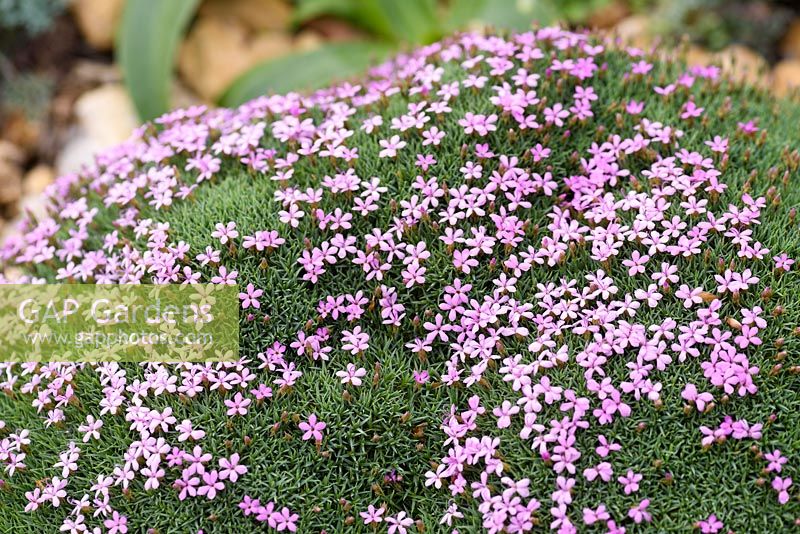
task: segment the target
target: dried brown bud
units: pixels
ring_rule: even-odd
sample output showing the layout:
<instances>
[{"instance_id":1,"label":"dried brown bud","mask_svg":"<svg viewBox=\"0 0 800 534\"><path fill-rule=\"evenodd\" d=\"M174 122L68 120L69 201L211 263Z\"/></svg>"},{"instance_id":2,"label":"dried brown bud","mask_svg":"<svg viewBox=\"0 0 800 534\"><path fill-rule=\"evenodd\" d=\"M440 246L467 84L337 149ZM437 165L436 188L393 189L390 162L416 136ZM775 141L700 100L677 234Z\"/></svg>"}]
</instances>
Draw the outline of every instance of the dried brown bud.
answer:
<instances>
[{"instance_id":1,"label":"dried brown bud","mask_svg":"<svg viewBox=\"0 0 800 534\"><path fill-rule=\"evenodd\" d=\"M728 317L726 320L727 325L731 328L737 330L741 330L742 326L740 322L732 317Z\"/></svg>"}]
</instances>

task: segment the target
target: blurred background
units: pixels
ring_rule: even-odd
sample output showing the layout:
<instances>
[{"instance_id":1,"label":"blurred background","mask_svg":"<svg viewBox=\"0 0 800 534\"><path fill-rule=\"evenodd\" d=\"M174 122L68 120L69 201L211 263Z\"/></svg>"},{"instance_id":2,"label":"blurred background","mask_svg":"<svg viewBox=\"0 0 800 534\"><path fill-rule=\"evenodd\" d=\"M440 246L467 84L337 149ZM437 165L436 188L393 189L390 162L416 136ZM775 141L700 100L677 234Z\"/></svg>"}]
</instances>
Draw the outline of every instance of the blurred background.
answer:
<instances>
[{"instance_id":1,"label":"blurred background","mask_svg":"<svg viewBox=\"0 0 800 534\"><path fill-rule=\"evenodd\" d=\"M485 27L525 29L533 22L612 30L635 46L645 48L663 41L685 43L690 63L719 63L730 75L761 85L783 97L800 86L800 3L788 0L191 0L0 0L0 231L24 210L39 211L38 195L58 174L77 171L100 149L124 141L136 125L172 108L196 104L235 105L266 92L311 89L354 74L395 51L430 43L452 31Z\"/></svg>"}]
</instances>

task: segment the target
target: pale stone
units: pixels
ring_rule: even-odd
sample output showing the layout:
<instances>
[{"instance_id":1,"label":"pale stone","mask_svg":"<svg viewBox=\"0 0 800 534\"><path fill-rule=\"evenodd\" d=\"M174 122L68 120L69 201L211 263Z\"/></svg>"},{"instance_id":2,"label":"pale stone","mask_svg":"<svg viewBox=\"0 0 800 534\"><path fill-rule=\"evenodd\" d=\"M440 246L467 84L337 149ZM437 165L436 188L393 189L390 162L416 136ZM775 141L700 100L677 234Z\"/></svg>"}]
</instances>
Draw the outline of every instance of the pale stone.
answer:
<instances>
[{"instance_id":1,"label":"pale stone","mask_svg":"<svg viewBox=\"0 0 800 534\"><path fill-rule=\"evenodd\" d=\"M749 83L761 87L766 87L768 84L768 65L765 59L759 54L746 46L735 44L727 47L713 56L716 63L720 64L723 74L736 81Z\"/></svg>"},{"instance_id":2,"label":"pale stone","mask_svg":"<svg viewBox=\"0 0 800 534\"><path fill-rule=\"evenodd\" d=\"M277 32L262 32L251 35L243 24L234 17L203 17L195 23L181 49L179 56L179 70L186 84L207 101L216 101L235 79L255 65L261 62L283 56L292 50L292 42L288 34Z\"/></svg>"},{"instance_id":3,"label":"pale stone","mask_svg":"<svg viewBox=\"0 0 800 534\"><path fill-rule=\"evenodd\" d=\"M116 145L128 139L132 132L139 125L139 120L130 97L123 85L115 83L100 86L81 95L75 103L74 110L76 121L69 139L56 159L56 169L58 174L79 171L83 166L92 164L97 153L108 147Z\"/></svg>"},{"instance_id":4,"label":"pale stone","mask_svg":"<svg viewBox=\"0 0 800 534\"><path fill-rule=\"evenodd\" d=\"M6 141L0 140L0 205L10 204L17 201L20 197L22 193L22 172L21 167L24 157L23 151L11 143Z\"/></svg>"},{"instance_id":5,"label":"pale stone","mask_svg":"<svg viewBox=\"0 0 800 534\"><path fill-rule=\"evenodd\" d=\"M620 21L615 25L612 33L619 37L623 42L634 46L645 47L651 43L653 34L651 21L649 17L645 15L638 14L627 17Z\"/></svg>"},{"instance_id":6,"label":"pale stone","mask_svg":"<svg viewBox=\"0 0 800 534\"><path fill-rule=\"evenodd\" d=\"M124 6L125 0L73 0L71 4L73 15L82 34L88 43L93 47L99 50L110 50L113 46L116 31Z\"/></svg>"},{"instance_id":7,"label":"pale stone","mask_svg":"<svg viewBox=\"0 0 800 534\"><path fill-rule=\"evenodd\" d=\"M132 101L124 86L120 84L113 83L104 85L89 91L80 96L75 104L74 112L80 126L88 135L102 146L110 146L118 144L126 140L138 125L139 121Z\"/></svg>"},{"instance_id":8,"label":"pale stone","mask_svg":"<svg viewBox=\"0 0 800 534\"><path fill-rule=\"evenodd\" d=\"M587 26L594 28L610 28L617 24L631 13L626 3L619 0L614 0L592 12L587 19Z\"/></svg>"},{"instance_id":9,"label":"pale stone","mask_svg":"<svg viewBox=\"0 0 800 534\"><path fill-rule=\"evenodd\" d=\"M4 268L2 274L9 280L16 280L27 274L22 268L14 266L9 266ZM13 228L7 226L3 226L2 235L0 238L4 241L12 236L20 235L21 232Z\"/></svg>"},{"instance_id":10,"label":"pale stone","mask_svg":"<svg viewBox=\"0 0 800 534\"><path fill-rule=\"evenodd\" d=\"M172 81L170 93L170 104L173 109L183 109L198 105L208 104L192 90L180 79L177 78Z\"/></svg>"},{"instance_id":11,"label":"pale stone","mask_svg":"<svg viewBox=\"0 0 800 534\"><path fill-rule=\"evenodd\" d=\"M23 195L40 195L44 191L46 187L54 182L55 178L55 172L53 168L48 165L40 164L29 170L23 179Z\"/></svg>"},{"instance_id":12,"label":"pale stone","mask_svg":"<svg viewBox=\"0 0 800 534\"><path fill-rule=\"evenodd\" d=\"M800 59L790 59L779 62L773 69L773 81L772 88L774 93L779 96L786 96L800 89Z\"/></svg>"},{"instance_id":13,"label":"pale stone","mask_svg":"<svg viewBox=\"0 0 800 534\"><path fill-rule=\"evenodd\" d=\"M207 0L201 4L200 17L234 17L240 22L252 30L259 31L267 30L278 31L285 31L289 29L291 23L292 9L289 3L283 0Z\"/></svg>"},{"instance_id":14,"label":"pale stone","mask_svg":"<svg viewBox=\"0 0 800 534\"><path fill-rule=\"evenodd\" d=\"M704 48L694 45L690 45L686 51L686 63L690 66L707 66L714 62L713 54Z\"/></svg>"},{"instance_id":15,"label":"pale stone","mask_svg":"<svg viewBox=\"0 0 800 534\"><path fill-rule=\"evenodd\" d=\"M298 34L294 40L293 44L296 52L308 52L320 48L323 44L323 40L321 36L312 31L307 30Z\"/></svg>"},{"instance_id":16,"label":"pale stone","mask_svg":"<svg viewBox=\"0 0 800 534\"><path fill-rule=\"evenodd\" d=\"M43 124L41 120L29 117L25 112L11 109L5 111L5 117L2 121L2 132L0 132L0 137L12 143L24 151L28 154L32 154L38 149L43 129Z\"/></svg>"},{"instance_id":17,"label":"pale stone","mask_svg":"<svg viewBox=\"0 0 800 534\"><path fill-rule=\"evenodd\" d=\"M83 167L93 163L95 155L106 147L92 138L82 130L76 129L77 130L68 140L56 158L55 163L58 175L80 172Z\"/></svg>"},{"instance_id":18,"label":"pale stone","mask_svg":"<svg viewBox=\"0 0 800 534\"><path fill-rule=\"evenodd\" d=\"M19 202L18 208L20 214L28 214L33 215L35 219L42 220L48 216L47 208L48 204L48 200L41 194L29 195L22 198ZM15 222L19 222L20 218Z\"/></svg>"}]
</instances>

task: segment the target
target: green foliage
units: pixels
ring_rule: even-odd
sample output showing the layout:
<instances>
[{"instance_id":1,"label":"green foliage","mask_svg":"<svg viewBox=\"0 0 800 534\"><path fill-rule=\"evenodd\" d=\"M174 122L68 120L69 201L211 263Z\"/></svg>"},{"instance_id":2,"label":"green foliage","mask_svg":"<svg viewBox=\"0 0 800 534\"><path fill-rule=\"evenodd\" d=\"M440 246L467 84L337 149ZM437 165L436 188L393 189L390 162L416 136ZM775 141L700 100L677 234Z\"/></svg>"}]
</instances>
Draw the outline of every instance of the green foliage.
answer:
<instances>
[{"instance_id":1,"label":"green foliage","mask_svg":"<svg viewBox=\"0 0 800 534\"><path fill-rule=\"evenodd\" d=\"M498 28L506 28L516 30L523 30L529 27L534 20L544 25L558 19L558 10L550 0L533 0L529 1L507 0L452 0L449 4L449 11L445 26L450 30L458 30L475 23L488 25Z\"/></svg>"},{"instance_id":2,"label":"green foliage","mask_svg":"<svg viewBox=\"0 0 800 534\"><path fill-rule=\"evenodd\" d=\"M332 15L349 21L369 33L375 41L326 46L320 50L292 54L257 65L234 82L221 98L223 105L235 105L268 91L284 91L314 88L363 70L365 66L386 55L388 47L427 44L440 39L444 34L478 24L502 28L523 30L534 22L548 24L559 18L578 19L607 0L593 0L587 3L574 0L556 4L553 0L452 0L446 4L431 0L300 0L295 11L294 24L299 25L322 15ZM117 48L126 81L141 118L151 119L169 110L169 87L175 54L183 33L198 4L198 0L177 0L166 2L151 0L129 0L126 5L118 38Z\"/></svg>"},{"instance_id":3,"label":"green foliage","mask_svg":"<svg viewBox=\"0 0 800 534\"><path fill-rule=\"evenodd\" d=\"M390 0L300 0L295 15L295 24L301 24L322 15L330 15L343 18L375 36L399 44L427 44L438 39L445 33L463 29L472 24L490 25L499 28L520 30L529 28L532 22L547 24L559 18L573 18L566 13L577 15L582 13L579 8L593 5L606 0L594 0L588 3L570 0L563 3L550 0L451 0L446 2L430 0L412 0L401 2Z\"/></svg>"},{"instance_id":4,"label":"green foliage","mask_svg":"<svg viewBox=\"0 0 800 534\"><path fill-rule=\"evenodd\" d=\"M283 93L296 90L309 90L322 87L332 79L342 79L362 72L370 65L385 57L391 49L387 45L373 43L350 42L330 45L314 51L292 55L262 64L252 69L236 80L221 98L222 106L236 106L267 92L276 93Z\"/></svg>"},{"instance_id":5,"label":"green foliage","mask_svg":"<svg viewBox=\"0 0 800 534\"><path fill-rule=\"evenodd\" d=\"M437 5L435 0L409 0L401 2L390 0L300 0L294 16L296 24L301 24L323 15L333 15L347 20L375 36L396 43L407 43L418 44L431 42L439 38L441 33L437 19Z\"/></svg>"},{"instance_id":6,"label":"green foliage","mask_svg":"<svg viewBox=\"0 0 800 534\"><path fill-rule=\"evenodd\" d=\"M204 395L173 407L178 420L189 417L208 433L202 448L216 456L240 450L250 472L213 501L192 498L181 503L168 487L147 494L139 477L132 485L129 497L113 497L113 507L130 518L132 533L155 527L162 531L244 532L258 528L235 507L242 494L273 500L302 514L298 532L346 532L347 517L379 501L424 522L427 532L441 532L438 515L448 504L448 493L424 487L422 474L441 456L444 434L437 428L452 402L462 403L474 389L413 387L411 372L425 367L438 377L448 356L434 351L426 364L414 359L402 345L420 333L405 325L401 331L387 331L375 314L360 322L373 337L360 365L380 371L374 384L369 379L346 400L335 373L350 357L337 351L329 362L304 361L302 385L261 404L243 418L227 419L221 395ZM750 443L733 441L702 451L698 426L725 414L760 422L773 410L779 419L765 427L764 446L789 451L800 451L800 404L798 375L770 372L778 351L773 341L784 336L788 355L798 354L800 338L786 334L800 322L800 272L778 276L764 264L757 273L775 294L767 304L756 294L744 296L743 306L783 304L785 314L770 320L762 348L753 354L752 364L761 367L759 396L733 400L708 415L684 415L679 391L685 382L702 383L704 375L696 361L678 365L664 379L664 408L638 403L633 417L580 433L580 450L591 450L599 431L625 444L617 459L645 475L640 494L652 497L653 532L686 532L694 521L715 511L732 531L753 533L789 531L799 511L796 500L781 508L770 490L754 484L761 465L749 450ZM188 242L195 251L210 245L215 222L235 220L242 235L265 229L280 229L288 243L270 256L266 270L254 253L225 252L224 263L240 272L240 281L265 289L267 322L242 323L243 354L251 357L276 340L287 340L302 328L319 299L362 288L363 276L358 267L341 261L314 287L299 281L296 259L304 248L304 235L317 244L321 238L313 221L306 220L295 233L278 223L274 181L252 175L228 160L215 183L200 186L194 198L165 211L142 214L171 224L171 240ZM767 207L754 237L775 251L800 257L800 236L787 208L800 204L800 191L770 177L770 167L781 165L783 151L800 143L798 107L775 103L764 93L723 83L712 90L699 84L690 92L698 105L708 109L707 120L688 128L680 146L699 152L713 135L734 136L737 122L756 118L769 135L763 145L736 143L723 178L730 188L718 201L720 208L737 201L746 183L755 197L777 186L784 202ZM649 84L622 78L630 59L614 52L602 56L608 72L593 85L600 98L588 125L570 128L570 137L508 136L502 127L487 138L496 153L522 157L538 140L554 148L548 163L559 177L582 172L573 155L617 132L630 133L639 119L618 113L617 103L630 100L645 101L648 119L674 125L684 99L656 96ZM50 473L65 440L64 430L44 427L31 404L0 395L0 411L11 428L31 428L37 452L28 459L29 469L14 477L9 497L0 499L0 531L49 532L65 512L49 508L22 515L22 491ZM390 199L408 198L417 169L411 156L394 161L378 158L378 139L354 127L353 146L360 148L354 171L360 176L380 176ZM442 244L426 224L415 237L428 243L432 253L426 287L405 290L396 271L386 283L399 287L410 318L423 315L437 304L444 284L456 275ZM107 417L102 440L82 445L81 469L70 477L70 490L89 489L97 472L110 472L129 439L128 424L120 417ZM460 186L461 145L468 140L456 122L465 112L486 113L493 110L484 93L455 99L452 114L436 125L448 134L436 153L438 174L452 188ZM507 439L503 451L511 477L529 477L537 496L553 487L555 476L522 440ZM580 249L559 269L539 268L519 280L516 297L523 301L532 301L536 283L580 276L592 266L587 249ZM322 455L284 427L274 430L274 422L313 411L329 424ZM713 257L708 264L701 258L675 258L681 276L691 287L712 284L716 259L734 255L729 242L712 242ZM594 484L575 495L574 510L604 502L614 517L625 517L632 501L619 487ZM83 371L77 379L83 404L64 407L69 421L82 420L103 395L96 376ZM303 158L294 168L297 187L319 186L319 177L339 170L329 158ZM381 113L385 122L407 109L408 96L400 95L349 119L356 125L368 114ZM492 373L479 393L489 408L508 398L511 386ZM554 382L586 395L581 367L569 365L549 373ZM641 312L639 320L648 325L687 313L678 302ZM543 78L538 89L541 96L555 102L572 91L565 79ZM368 220L356 219L352 233L361 235L391 220L392 208L385 205ZM489 291L494 275L487 266L468 276L478 295ZM548 203L538 201L521 215L542 226L547 224ZM618 262L609 267L623 294L637 287ZM465 505L460 532L480 532L480 516ZM651 79L674 79L682 70L680 65L656 63ZM627 377L626 358L620 358L606 368L615 384ZM383 476L393 468L404 478L399 484L387 484ZM561 416L557 406L546 407L540 418L546 421ZM480 433L504 435L488 421L481 422ZM329 213L338 203L327 194L319 207ZM154 410L169 405L162 396L147 400ZM270 138L265 146L285 154L286 146ZM112 229L113 212L108 213L108 227L91 229L97 236ZM626 164L635 170L649 164L637 156ZM142 377L142 369L130 366L128 379ZM405 153L414 154L421 148L417 137ZM458 71L445 72L445 82L461 78ZM335 336L348 325L341 320L333 326ZM488 160L484 172L496 171L496 160ZM352 532L371 532L357 520ZM53 278L52 269L43 264L41 274ZM786 471L797 480L796 461ZM736 104L723 114L729 96ZM102 199L93 194L90 205L100 205ZM524 342L507 350L524 352ZM206 277L213 270L196 266ZM728 302L722 315L735 311ZM69 429L67 439L80 438Z\"/></svg>"},{"instance_id":7,"label":"green foliage","mask_svg":"<svg viewBox=\"0 0 800 534\"><path fill-rule=\"evenodd\" d=\"M0 0L0 29L12 30L21 29L30 35L37 35L50 27L55 19L63 10L67 4L68 0Z\"/></svg>"},{"instance_id":8,"label":"green foliage","mask_svg":"<svg viewBox=\"0 0 800 534\"><path fill-rule=\"evenodd\" d=\"M167 111L170 107L169 99L172 70L177 49L185 29L199 4L199 0L128 0L126 4L118 33L116 50L126 83L141 118L145 120L153 119Z\"/></svg>"}]
</instances>

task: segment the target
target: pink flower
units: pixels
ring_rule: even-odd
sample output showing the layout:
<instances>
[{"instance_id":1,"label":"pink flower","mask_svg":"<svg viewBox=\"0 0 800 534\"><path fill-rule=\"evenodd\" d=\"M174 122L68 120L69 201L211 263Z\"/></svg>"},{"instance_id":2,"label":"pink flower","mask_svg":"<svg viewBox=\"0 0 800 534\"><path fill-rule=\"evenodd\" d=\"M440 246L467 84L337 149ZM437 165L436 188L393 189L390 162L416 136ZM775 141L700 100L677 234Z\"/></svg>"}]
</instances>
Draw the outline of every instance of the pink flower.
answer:
<instances>
[{"instance_id":1,"label":"pink flower","mask_svg":"<svg viewBox=\"0 0 800 534\"><path fill-rule=\"evenodd\" d=\"M591 482L598 478L605 482L609 482L613 475L613 470L612 465L608 462L600 462L597 466L584 469L583 474L587 481Z\"/></svg>"},{"instance_id":2,"label":"pink flower","mask_svg":"<svg viewBox=\"0 0 800 534\"><path fill-rule=\"evenodd\" d=\"M246 466L239 463L240 458L238 453L233 453L229 459L223 458L218 459L220 467L219 476L221 480L230 480L230 482L235 483L241 475L243 475L249 471Z\"/></svg>"},{"instance_id":3,"label":"pink flower","mask_svg":"<svg viewBox=\"0 0 800 534\"><path fill-rule=\"evenodd\" d=\"M402 141L398 135L394 135L388 140L380 140L379 144L382 149L379 153L379 158L390 157L396 157L397 151L405 147L408 144L404 141Z\"/></svg>"},{"instance_id":4,"label":"pink flower","mask_svg":"<svg viewBox=\"0 0 800 534\"><path fill-rule=\"evenodd\" d=\"M337 377L341 378L341 383L346 384L350 384L356 387L360 386L362 383L362 379L367 373L366 369L362 368L358 368L352 363L348 363L345 370L341 370L336 372Z\"/></svg>"},{"instance_id":5,"label":"pink flower","mask_svg":"<svg viewBox=\"0 0 800 534\"><path fill-rule=\"evenodd\" d=\"M248 411L247 408L252 402L252 400L243 397L241 392L237 392L233 399L227 399L224 401L225 405L229 408L226 413L230 416L241 416L246 415Z\"/></svg>"},{"instance_id":6,"label":"pink flower","mask_svg":"<svg viewBox=\"0 0 800 534\"><path fill-rule=\"evenodd\" d=\"M520 408L507 400L504 400L502 405L493 409L493 414L498 417L497 426L499 428L506 428L510 426L511 422L511 417L519 412Z\"/></svg>"},{"instance_id":7,"label":"pink flower","mask_svg":"<svg viewBox=\"0 0 800 534\"><path fill-rule=\"evenodd\" d=\"M261 507L259 499L252 499L249 495L245 495L242 500L237 506L242 510L244 515L248 516L256 513L259 508Z\"/></svg>"},{"instance_id":8,"label":"pink flower","mask_svg":"<svg viewBox=\"0 0 800 534\"><path fill-rule=\"evenodd\" d=\"M637 524L644 522L648 523L652 521L652 516L647 510L650 503L650 499L643 499L638 505L634 507L629 510L628 515Z\"/></svg>"},{"instance_id":9,"label":"pink flower","mask_svg":"<svg viewBox=\"0 0 800 534\"><path fill-rule=\"evenodd\" d=\"M592 525L597 522L606 521L610 519L610 516L606 509L605 504L601 504L595 509L585 508L582 510L583 520L586 525Z\"/></svg>"},{"instance_id":10,"label":"pink flower","mask_svg":"<svg viewBox=\"0 0 800 534\"><path fill-rule=\"evenodd\" d=\"M559 103L555 103L553 107L546 107L544 111L545 121L548 123L552 123L559 127L564 125L563 119L567 118L570 114L568 110L564 109L563 105Z\"/></svg>"},{"instance_id":11,"label":"pink flower","mask_svg":"<svg viewBox=\"0 0 800 534\"><path fill-rule=\"evenodd\" d=\"M643 479L643 475L636 473L629 469L626 474L626 475L618 477L618 482L624 486L623 492L627 495L634 493L639 490L639 482Z\"/></svg>"},{"instance_id":12,"label":"pink flower","mask_svg":"<svg viewBox=\"0 0 800 534\"><path fill-rule=\"evenodd\" d=\"M406 512L402 511L395 516L386 516L385 521L388 525L388 534L407 534L408 530L407 530L414 522L412 518L406 516Z\"/></svg>"},{"instance_id":13,"label":"pink flower","mask_svg":"<svg viewBox=\"0 0 800 534\"><path fill-rule=\"evenodd\" d=\"M430 376L427 370L417 371L415 370L413 373L414 382L420 385L426 384L430 380Z\"/></svg>"},{"instance_id":14,"label":"pink flower","mask_svg":"<svg viewBox=\"0 0 800 534\"><path fill-rule=\"evenodd\" d=\"M178 439L179 442L183 442L189 439L196 441L205 437L206 433L202 430L198 429L194 429L192 423L189 419L186 419L176 426L176 430L180 433Z\"/></svg>"},{"instance_id":15,"label":"pink flower","mask_svg":"<svg viewBox=\"0 0 800 534\"><path fill-rule=\"evenodd\" d=\"M643 60L633 64L631 69L632 73L636 74L640 74L642 75L646 74L652 70L653 65Z\"/></svg>"},{"instance_id":16,"label":"pink flower","mask_svg":"<svg viewBox=\"0 0 800 534\"><path fill-rule=\"evenodd\" d=\"M712 140L703 142L713 151L719 153L723 153L727 152L728 148L728 138L723 138L717 134Z\"/></svg>"},{"instance_id":17,"label":"pink flower","mask_svg":"<svg viewBox=\"0 0 800 534\"><path fill-rule=\"evenodd\" d=\"M271 515L270 522L274 521L276 525L274 528L280 532L286 530L290 532L296 532L297 528L296 524L299 518L299 514L293 514L287 507L283 507L279 512L275 512Z\"/></svg>"},{"instance_id":18,"label":"pink flower","mask_svg":"<svg viewBox=\"0 0 800 534\"><path fill-rule=\"evenodd\" d=\"M464 118L459 120L458 124L464 128L464 133L468 135L474 132L482 137L487 135L488 133L497 129L495 124L497 120L497 114L492 114L488 116L467 112Z\"/></svg>"},{"instance_id":19,"label":"pink flower","mask_svg":"<svg viewBox=\"0 0 800 534\"><path fill-rule=\"evenodd\" d=\"M107 534L125 534L128 532L127 521L127 517L119 514L116 510L114 510L111 518L104 520L103 524L107 530Z\"/></svg>"},{"instance_id":20,"label":"pink flower","mask_svg":"<svg viewBox=\"0 0 800 534\"><path fill-rule=\"evenodd\" d=\"M100 439L100 434L99 430L103 425L103 420L97 420L91 415L87 415L86 420L86 424L78 426L78 431L85 433L82 439L83 443L86 443L92 438L96 440Z\"/></svg>"},{"instance_id":21,"label":"pink flower","mask_svg":"<svg viewBox=\"0 0 800 534\"><path fill-rule=\"evenodd\" d=\"M750 120L746 122L738 122L737 125L740 131L747 135L751 135L760 130L759 129L753 120Z\"/></svg>"},{"instance_id":22,"label":"pink flower","mask_svg":"<svg viewBox=\"0 0 800 534\"><path fill-rule=\"evenodd\" d=\"M704 108L696 106L696 104L691 99L684 105L681 116L681 119L688 119L701 116L704 110Z\"/></svg>"},{"instance_id":23,"label":"pink flower","mask_svg":"<svg viewBox=\"0 0 800 534\"><path fill-rule=\"evenodd\" d=\"M775 263L776 268L787 272L790 271L792 266L796 261L790 258L786 253L782 253L782 254L774 256L773 259Z\"/></svg>"},{"instance_id":24,"label":"pink flower","mask_svg":"<svg viewBox=\"0 0 800 534\"><path fill-rule=\"evenodd\" d=\"M219 473L215 470L203 472L202 477L203 484L198 487L197 491L197 495L204 496L208 499L211 500L215 498L218 492L224 490L225 487L223 482L219 478Z\"/></svg>"},{"instance_id":25,"label":"pink flower","mask_svg":"<svg viewBox=\"0 0 800 534\"><path fill-rule=\"evenodd\" d=\"M790 496L788 490L792 485L792 479L788 477L782 478L778 476L773 478L771 485L774 490L778 493L778 502L783 505L787 503L790 499Z\"/></svg>"},{"instance_id":26,"label":"pink flower","mask_svg":"<svg viewBox=\"0 0 800 534\"><path fill-rule=\"evenodd\" d=\"M718 520L715 514L711 514L707 519L699 521L696 525L699 527L702 534L716 534L725 527L722 522Z\"/></svg>"},{"instance_id":27,"label":"pink flower","mask_svg":"<svg viewBox=\"0 0 800 534\"><path fill-rule=\"evenodd\" d=\"M260 304L258 298L263 295L263 289L256 289L252 283L249 283L246 288L246 291L239 293L239 299L242 300L242 309L246 309L252 306L253 308L260 309Z\"/></svg>"},{"instance_id":28,"label":"pink flower","mask_svg":"<svg viewBox=\"0 0 800 534\"><path fill-rule=\"evenodd\" d=\"M239 234L236 228L236 222L228 222L227 224L217 223L215 226L215 231L210 235L213 237L219 239L221 244L225 244L239 236Z\"/></svg>"},{"instance_id":29,"label":"pink flower","mask_svg":"<svg viewBox=\"0 0 800 534\"><path fill-rule=\"evenodd\" d=\"M343 340L342 350L348 351L354 355L365 352L369 347L368 343L369 339L369 335L365 332L363 332L360 326L356 326L351 332L346 330L342 332L342 342Z\"/></svg>"},{"instance_id":30,"label":"pink flower","mask_svg":"<svg viewBox=\"0 0 800 534\"><path fill-rule=\"evenodd\" d=\"M777 449L772 452L764 454L764 458L769 462L767 469L768 472L778 472L778 473L782 471L782 466L788 462L788 458L782 455L780 450Z\"/></svg>"},{"instance_id":31,"label":"pink flower","mask_svg":"<svg viewBox=\"0 0 800 534\"><path fill-rule=\"evenodd\" d=\"M601 458L605 458L612 452L621 450L621 446L620 444L608 441L604 435L599 435L598 440L600 444L595 450L595 451Z\"/></svg>"},{"instance_id":32,"label":"pink flower","mask_svg":"<svg viewBox=\"0 0 800 534\"><path fill-rule=\"evenodd\" d=\"M305 441L309 440L313 438L315 441L319 442L323 439L323 435L322 431L326 428L327 424L318 420L316 415L312 413L307 422L301 422L299 425L300 430L304 432L302 439Z\"/></svg>"},{"instance_id":33,"label":"pink flower","mask_svg":"<svg viewBox=\"0 0 800 534\"><path fill-rule=\"evenodd\" d=\"M681 394L682 398L688 402L695 405L698 411L702 412L705 411L707 405L713 401L713 395L707 392L699 393L695 385L690 383L685 386L683 391Z\"/></svg>"},{"instance_id":34,"label":"pink flower","mask_svg":"<svg viewBox=\"0 0 800 534\"><path fill-rule=\"evenodd\" d=\"M631 115L638 115L643 111L645 104L644 102L637 102L631 99L626 105L626 112Z\"/></svg>"},{"instance_id":35,"label":"pink flower","mask_svg":"<svg viewBox=\"0 0 800 534\"><path fill-rule=\"evenodd\" d=\"M381 523L383 520L382 516L385 511L384 507L375 508L374 506L370 504L366 512L359 512L359 514L363 519L365 525Z\"/></svg>"}]
</instances>

